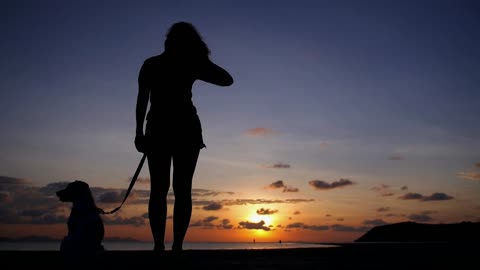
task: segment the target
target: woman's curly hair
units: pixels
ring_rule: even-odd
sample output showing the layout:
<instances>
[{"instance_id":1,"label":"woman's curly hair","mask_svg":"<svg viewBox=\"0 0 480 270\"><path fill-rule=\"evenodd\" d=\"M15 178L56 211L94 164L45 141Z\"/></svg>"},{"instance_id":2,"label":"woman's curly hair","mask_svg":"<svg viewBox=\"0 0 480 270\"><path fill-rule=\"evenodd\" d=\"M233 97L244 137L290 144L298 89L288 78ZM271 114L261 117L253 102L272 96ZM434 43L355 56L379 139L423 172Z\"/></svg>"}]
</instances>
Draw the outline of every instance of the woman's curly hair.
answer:
<instances>
[{"instance_id":1,"label":"woman's curly hair","mask_svg":"<svg viewBox=\"0 0 480 270\"><path fill-rule=\"evenodd\" d=\"M185 22L177 22L171 26L167 34L165 42L165 51L170 52L174 54L179 54L197 57L209 57L210 51L208 47L197 30L191 23Z\"/></svg>"}]
</instances>

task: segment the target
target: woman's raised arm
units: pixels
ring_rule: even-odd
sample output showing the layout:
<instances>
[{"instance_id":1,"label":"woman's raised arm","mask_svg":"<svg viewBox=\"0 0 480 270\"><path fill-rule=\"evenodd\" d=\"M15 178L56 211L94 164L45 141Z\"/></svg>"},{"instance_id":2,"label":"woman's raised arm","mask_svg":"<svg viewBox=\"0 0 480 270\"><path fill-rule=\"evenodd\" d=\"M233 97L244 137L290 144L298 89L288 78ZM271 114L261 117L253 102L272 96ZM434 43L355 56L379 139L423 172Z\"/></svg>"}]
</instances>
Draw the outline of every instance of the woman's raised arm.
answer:
<instances>
[{"instance_id":1,"label":"woman's raised arm","mask_svg":"<svg viewBox=\"0 0 480 270\"><path fill-rule=\"evenodd\" d=\"M199 75L198 79L210 83L221 86L229 86L233 84L233 80L232 76L225 70L208 59L202 63L199 68Z\"/></svg>"}]
</instances>

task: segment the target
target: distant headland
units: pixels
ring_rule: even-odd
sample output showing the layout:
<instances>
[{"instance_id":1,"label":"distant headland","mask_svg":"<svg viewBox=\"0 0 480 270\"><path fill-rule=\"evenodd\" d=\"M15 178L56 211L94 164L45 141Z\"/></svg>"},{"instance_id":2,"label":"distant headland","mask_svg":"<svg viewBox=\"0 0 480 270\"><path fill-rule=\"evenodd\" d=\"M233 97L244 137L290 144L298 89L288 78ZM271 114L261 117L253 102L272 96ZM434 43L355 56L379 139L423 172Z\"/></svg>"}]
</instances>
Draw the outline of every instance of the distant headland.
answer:
<instances>
[{"instance_id":1,"label":"distant headland","mask_svg":"<svg viewBox=\"0 0 480 270\"><path fill-rule=\"evenodd\" d=\"M427 224L412 222L401 222L392 224L377 226L373 228L359 238L354 241L357 242L475 242L480 241L480 222L466 222L447 224Z\"/></svg>"}]
</instances>

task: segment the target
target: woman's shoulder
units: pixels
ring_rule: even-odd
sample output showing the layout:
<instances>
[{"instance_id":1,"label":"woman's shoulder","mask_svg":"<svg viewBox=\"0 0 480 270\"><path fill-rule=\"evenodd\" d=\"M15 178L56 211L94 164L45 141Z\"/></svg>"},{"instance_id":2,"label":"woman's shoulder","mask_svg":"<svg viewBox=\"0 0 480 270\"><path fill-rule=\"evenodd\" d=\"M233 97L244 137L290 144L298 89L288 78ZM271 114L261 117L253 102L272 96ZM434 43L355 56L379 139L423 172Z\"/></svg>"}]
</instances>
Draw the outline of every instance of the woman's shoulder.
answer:
<instances>
[{"instance_id":1,"label":"woman's shoulder","mask_svg":"<svg viewBox=\"0 0 480 270\"><path fill-rule=\"evenodd\" d=\"M163 53L161 54L152 56L144 60L144 64L151 64L160 62L164 60L164 58L165 58Z\"/></svg>"}]
</instances>

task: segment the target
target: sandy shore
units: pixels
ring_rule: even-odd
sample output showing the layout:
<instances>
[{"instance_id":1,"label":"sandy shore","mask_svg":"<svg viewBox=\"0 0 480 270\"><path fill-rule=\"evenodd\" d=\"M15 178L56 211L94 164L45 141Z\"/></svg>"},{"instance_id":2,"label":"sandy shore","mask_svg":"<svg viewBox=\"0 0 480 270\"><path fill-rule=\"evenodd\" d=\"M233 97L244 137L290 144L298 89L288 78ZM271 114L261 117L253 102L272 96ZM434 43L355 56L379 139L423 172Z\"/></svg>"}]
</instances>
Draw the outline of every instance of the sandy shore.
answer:
<instances>
[{"instance_id":1,"label":"sandy shore","mask_svg":"<svg viewBox=\"0 0 480 270\"><path fill-rule=\"evenodd\" d=\"M93 261L75 259L67 260L57 251L0 251L1 269L112 269L117 270L132 269L225 269L230 270L243 269L400 269L404 270L419 269L473 269L478 265L476 245L470 244L345 244L338 247L328 248L274 249L254 250L186 250L182 256L175 255L168 251L161 256L150 251L107 251Z\"/></svg>"}]
</instances>

